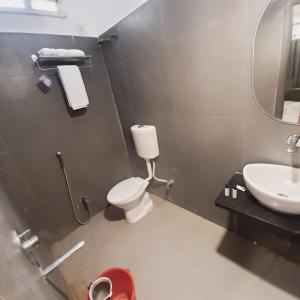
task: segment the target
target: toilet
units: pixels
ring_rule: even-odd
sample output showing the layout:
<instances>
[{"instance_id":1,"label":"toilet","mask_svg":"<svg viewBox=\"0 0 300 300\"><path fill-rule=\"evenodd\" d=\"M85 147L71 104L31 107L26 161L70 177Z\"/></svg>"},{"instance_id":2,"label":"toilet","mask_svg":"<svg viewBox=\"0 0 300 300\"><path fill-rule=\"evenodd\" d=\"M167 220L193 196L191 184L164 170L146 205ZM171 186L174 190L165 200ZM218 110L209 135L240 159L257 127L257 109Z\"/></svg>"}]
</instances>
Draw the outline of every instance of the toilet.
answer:
<instances>
[{"instance_id":1,"label":"toilet","mask_svg":"<svg viewBox=\"0 0 300 300\"><path fill-rule=\"evenodd\" d=\"M109 203L124 210L126 219L129 224L137 223L153 210L153 201L146 189L149 185L149 181L153 178L153 174L151 164L151 159L158 157L159 151L156 130L155 126L147 125L135 125L131 127L131 131L137 153L141 158L145 159L148 173L148 178L144 179L139 177L132 177L117 184L110 190L107 196L107 199Z\"/></svg>"},{"instance_id":2,"label":"toilet","mask_svg":"<svg viewBox=\"0 0 300 300\"><path fill-rule=\"evenodd\" d=\"M121 182L112 188L108 194L107 198L109 203L118 207L124 210L127 222L133 224L139 221L153 209L153 202L149 195L146 191L147 186L149 185L149 181L143 179L138 177L132 177Z\"/></svg>"}]
</instances>

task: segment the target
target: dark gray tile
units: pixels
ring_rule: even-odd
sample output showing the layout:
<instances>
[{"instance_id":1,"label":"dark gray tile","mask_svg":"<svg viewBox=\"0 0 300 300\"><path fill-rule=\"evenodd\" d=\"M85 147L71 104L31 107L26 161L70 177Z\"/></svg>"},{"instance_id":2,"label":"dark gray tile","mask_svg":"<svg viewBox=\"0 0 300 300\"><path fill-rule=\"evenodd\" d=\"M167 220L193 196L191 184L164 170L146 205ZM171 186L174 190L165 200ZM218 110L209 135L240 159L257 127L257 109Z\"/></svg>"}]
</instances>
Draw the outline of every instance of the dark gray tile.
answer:
<instances>
[{"instance_id":1,"label":"dark gray tile","mask_svg":"<svg viewBox=\"0 0 300 300\"><path fill-rule=\"evenodd\" d=\"M90 105L86 114L75 118L70 118L66 111L63 99L59 98L61 111L56 114L43 108L37 110L23 110L22 118L18 118L18 126L11 128L16 132L7 131L6 135L15 139L11 142L14 156L23 172L28 183L34 190L40 206L47 213L54 207L58 208L53 211L57 219L50 215L43 218L42 226L50 231L55 232L54 236L64 234L75 227L74 218L66 190L64 180L62 176L55 157L55 152L60 151L64 154L70 169L70 179L72 183L74 198L79 200L81 195L86 194L90 197L93 215L106 206L106 195L110 187L118 181L127 177L128 171L127 155L123 143L120 129L113 105L108 101L111 97L111 92L104 84L107 76L98 76L102 85L97 85L89 78L84 78L90 98ZM69 220L61 229L56 220ZM109 134L101 134L101 129L109 128ZM108 157L115 157L112 165ZM19 117L10 111L8 115ZM46 115L47 119L42 120L42 116ZM40 118L41 126L37 126ZM33 120L33 125L29 122ZM34 168L31 166L40 166Z\"/></svg>"},{"instance_id":2,"label":"dark gray tile","mask_svg":"<svg viewBox=\"0 0 300 300\"><path fill-rule=\"evenodd\" d=\"M3 214L4 219L5 217L5 222L10 226L19 230L23 230L28 218L27 212L24 209L22 205L18 202L12 189L11 183L7 181L9 180L4 175L2 167L3 165L1 162L0 177L0 187L1 207L1 211Z\"/></svg>"},{"instance_id":3,"label":"dark gray tile","mask_svg":"<svg viewBox=\"0 0 300 300\"><path fill-rule=\"evenodd\" d=\"M188 172L193 172L198 171L200 177L204 180L212 180L223 181L230 179L233 172L240 170L241 162L241 150L242 118L222 118L200 117L198 118L178 118L172 121L178 125L176 131L180 160L179 162L182 169ZM186 176L187 179L192 179L194 176Z\"/></svg>"},{"instance_id":4,"label":"dark gray tile","mask_svg":"<svg viewBox=\"0 0 300 300\"><path fill-rule=\"evenodd\" d=\"M18 207L17 211L21 211L25 214L29 216L31 212L30 210L35 204L36 200L30 189L26 183L24 179L23 175L17 165L10 153L7 153L0 156L0 166L2 174L10 189L12 193L12 196L15 201L17 207ZM36 227L40 219L38 218L35 223L34 218L31 220L33 221L31 225Z\"/></svg>"},{"instance_id":5,"label":"dark gray tile","mask_svg":"<svg viewBox=\"0 0 300 300\"><path fill-rule=\"evenodd\" d=\"M73 41L72 37L28 34L0 34L0 38L6 54L0 54L0 64L5 65L5 61L14 59L16 66L5 76L0 75L0 85L1 95L0 108L1 112L0 125L0 132L12 154L11 159L14 164L8 162L7 157L3 157L6 168L4 174L10 177L17 197L31 216L36 226L48 240L58 239L72 230L78 225L75 220L63 177L55 156L57 151L61 151L66 159L70 180L77 206L81 195L88 195L91 201L91 207L93 215L98 212L106 206L106 195L110 188L117 182L131 175L126 149L116 109L108 75L101 52L97 46L95 38L76 37ZM34 73L30 59L30 55L42 47L71 48L80 48L93 56L93 68L81 71L89 99L90 105L86 111L79 113L75 113L69 108L59 79L55 73L49 75L53 82L53 86L48 94L41 93L35 86L39 77Z\"/></svg>"},{"instance_id":6,"label":"dark gray tile","mask_svg":"<svg viewBox=\"0 0 300 300\"><path fill-rule=\"evenodd\" d=\"M168 180L172 179L174 181L169 190L165 183L157 182L153 180L149 187L149 191L154 194L164 198L175 204L180 206L186 209L186 196L184 184L183 173L179 170L169 165L164 162L160 163L156 163L156 176L159 178Z\"/></svg>"},{"instance_id":7,"label":"dark gray tile","mask_svg":"<svg viewBox=\"0 0 300 300\"><path fill-rule=\"evenodd\" d=\"M119 66L115 67L108 68L108 72L115 103L116 103L119 116L128 118L129 117L134 115L134 108L132 104L131 105L130 92L127 88L126 79L127 76L124 67L121 63Z\"/></svg>"},{"instance_id":8,"label":"dark gray tile","mask_svg":"<svg viewBox=\"0 0 300 300\"><path fill-rule=\"evenodd\" d=\"M8 148L2 136L0 136L0 155L8 152Z\"/></svg>"},{"instance_id":9,"label":"dark gray tile","mask_svg":"<svg viewBox=\"0 0 300 300\"><path fill-rule=\"evenodd\" d=\"M166 67L167 81L172 104L170 105L172 113L179 116L194 116L235 117L241 114L243 102L244 86L236 83L243 77L243 53L239 50L242 46L242 30L240 26L242 22L241 18L236 17L200 32L186 39L185 43L181 43L176 46L167 46L164 54L167 58L167 62ZM219 45L222 44L222 55L220 55Z\"/></svg>"},{"instance_id":10,"label":"dark gray tile","mask_svg":"<svg viewBox=\"0 0 300 300\"><path fill-rule=\"evenodd\" d=\"M130 156L133 173L137 176L146 176L145 162L137 157L129 128L134 124L154 124L157 128L160 151L160 155L157 160L163 176L176 178L178 183L169 199L175 203L219 223L226 224L228 214L214 207L215 198L233 172L241 169L241 147L243 96L243 84L238 83L243 76L243 32L242 4L238 1L227 1L220 7L216 1L208 4L203 1L190 1L185 3L178 1L152 1L142 7L117 25L120 49L122 56L122 64L111 67L109 72L117 106ZM151 191L165 197L164 187L152 184ZM109 66L115 57L118 62L118 53L106 51L106 58Z\"/></svg>"},{"instance_id":11,"label":"dark gray tile","mask_svg":"<svg viewBox=\"0 0 300 300\"><path fill-rule=\"evenodd\" d=\"M262 9L267 1L238 1L234 0L218 1L190 1L152 0L123 20L113 29L118 31L119 39L112 49L104 54L110 70L111 83L120 117L133 171L138 176L146 176L144 161L137 157L130 133L130 126L136 123L153 124L157 126L160 150L158 163L163 176L179 178L180 186L172 201L219 224L226 226L228 221L228 214L214 206L214 200L235 171L240 171L244 163L262 161L289 164L298 160L298 155L293 160L285 153L285 140L288 135L299 131L297 127L283 125L268 119L256 107L253 101L251 91L251 73L252 37ZM163 196L163 187L152 186L150 190Z\"/></svg>"},{"instance_id":12,"label":"dark gray tile","mask_svg":"<svg viewBox=\"0 0 300 300\"><path fill-rule=\"evenodd\" d=\"M157 1L160 9L163 21L163 39L165 43L173 42L177 40L183 39L192 34L199 31L205 30L211 26L222 23L224 21L235 16L243 13L243 1L230 0L222 1L222 2L215 0L208 2L204 0L197 0L183 1L177 0L173 1L167 0Z\"/></svg>"},{"instance_id":13,"label":"dark gray tile","mask_svg":"<svg viewBox=\"0 0 300 300\"><path fill-rule=\"evenodd\" d=\"M131 14L131 15L120 22L117 27L121 52L122 56L122 61L125 63L144 56L145 53L154 52L159 55L162 44L163 46L162 33L162 22L159 10L155 2L153 1L148 1L138 9Z\"/></svg>"},{"instance_id":14,"label":"dark gray tile","mask_svg":"<svg viewBox=\"0 0 300 300\"><path fill-rule=\"evenodd\" d=\"M155 60L153 54L149 53L148 55L132 64L124 62L124 69L126 85L126 88L128 92L128 98L127 105L131 110L131 114L140 117L150 117L155 118L167 116L172 112L172 104L170 100L170 95L167 83L167 77L165 63L164 59L159 59Z\"/></svg>"},{"instance_id":15,"label":"dark gray tile","mask_svg":"<svg viewBox=\"0 0 300 300\"><path fill-rule=\"evenodd\" d=\"M113 38L110 42L105 42L98 46L101 51L105 60L105 64L108 69L116 67L119 67L122 63L122 55L120 47L120 36L118 30L118 25L116 25L116 26L106 32L102 35L101 34L101 38L106 39L110 37L112 35L117 35L117 38Z\"/></svg>"},{"instance_id":16,"label":"dark gray tile","mask_svg":"<svg viewBox=\"0 0 300 300\"><path fill-rule=\"evenodd\" d=\"M22 210L15 202L15 199L10 186L3 174L1 169L0 176L0 237L0 273L1 281L0 285L1 291L1 296L10 299L17 299L23 296L29 299L65 299L58 293L41 277L37 266L32 264L27 256L21 251L17 243L9 242L12 238L12 231L17 229L20 232L30 227ZM33 251L36 259L43 263L42 256L48 264L53 258L50 248L46 241L40 237L41 242L40 246ZM50 277L51 279L63 293L67 294L68 290L66 286L66 283L59 272L55 271ZM9 264L9 268L5 267Z\"/></svg>"}]
</instances>

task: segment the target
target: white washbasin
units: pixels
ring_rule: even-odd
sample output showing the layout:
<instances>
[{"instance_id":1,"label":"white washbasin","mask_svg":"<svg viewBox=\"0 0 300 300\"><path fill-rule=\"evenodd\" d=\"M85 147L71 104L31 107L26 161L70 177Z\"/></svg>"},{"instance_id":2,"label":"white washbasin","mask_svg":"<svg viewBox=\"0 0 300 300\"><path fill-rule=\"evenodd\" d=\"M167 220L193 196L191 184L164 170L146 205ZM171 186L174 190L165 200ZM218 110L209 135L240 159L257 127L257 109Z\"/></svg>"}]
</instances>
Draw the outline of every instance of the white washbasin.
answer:
<instances>
[{"instance_id":1,"label":"white washbasin","mask_svg":"<svg viewBox=\"0 0 300 300\"><path fill-rule=\"evenodd\" d=\"M300 169L291 167L272 164L259 164L250 164L245 166L243 170L243 174L246 186L253 196L255 196L258 201L265 206L275 211L292 214L300 214Z\"/></svg>"}]
</instances>

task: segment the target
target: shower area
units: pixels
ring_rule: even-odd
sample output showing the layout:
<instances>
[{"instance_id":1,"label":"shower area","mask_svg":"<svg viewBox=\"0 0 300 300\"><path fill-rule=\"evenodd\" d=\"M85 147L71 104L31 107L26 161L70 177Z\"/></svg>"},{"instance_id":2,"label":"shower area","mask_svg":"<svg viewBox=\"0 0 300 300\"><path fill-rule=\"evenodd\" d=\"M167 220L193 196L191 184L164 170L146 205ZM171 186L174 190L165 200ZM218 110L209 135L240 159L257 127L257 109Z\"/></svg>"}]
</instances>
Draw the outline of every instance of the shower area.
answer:
<instances>
[{"instance_id":1,"label":"shower area","mask_svg":"<svg viewBox=\"0 0 300 300\"><path fill-rule=\"evenodd\" d=\"M8 300L31 299L70 299L69 289L56 267L61 263L68 263L67 258L84 247L84 241L78 239L70 246L61 249L60 254L52 255L52 245L83 224L88 223L90 219L106 207L106 197L109 190L115 183L131 176L131 169L110 86L108 75L100 49L95 38L19 33L0 33L0 88L1 92L0 113L0 236L1 243L0 252L1 277L0 284L0 299ZM89 60L82 64L89 67L80 69L90 104L87 109L75 110L71 108L53 62L39 66L30 58L40 49L45 47L52 48L80 49L89 55ZM51 83L48 90L41 89L41 83L46 77Z\"/></svg>"}]
</instances>

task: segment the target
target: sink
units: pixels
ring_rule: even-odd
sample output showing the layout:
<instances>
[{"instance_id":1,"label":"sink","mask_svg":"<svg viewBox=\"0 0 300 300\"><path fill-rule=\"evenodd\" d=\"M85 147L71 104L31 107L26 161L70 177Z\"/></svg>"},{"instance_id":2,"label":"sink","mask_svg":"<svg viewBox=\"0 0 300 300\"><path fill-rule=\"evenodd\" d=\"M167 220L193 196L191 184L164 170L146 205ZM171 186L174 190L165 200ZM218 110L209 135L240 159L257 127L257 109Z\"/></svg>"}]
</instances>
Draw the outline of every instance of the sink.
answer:
<instances>
[{"instance_id":1,"label":"sink","mask_svg":"<svg viewBox=\"0 0 300 300\"><path fill-rule=\"evenodd\" d=\"M258 164L250 164L245 166L243 170L243 174L246 186L253 196L263 205L275 211L290 214L300 214L300 169L281 165L256 163Z\"/></svg>"}]
</instances>

